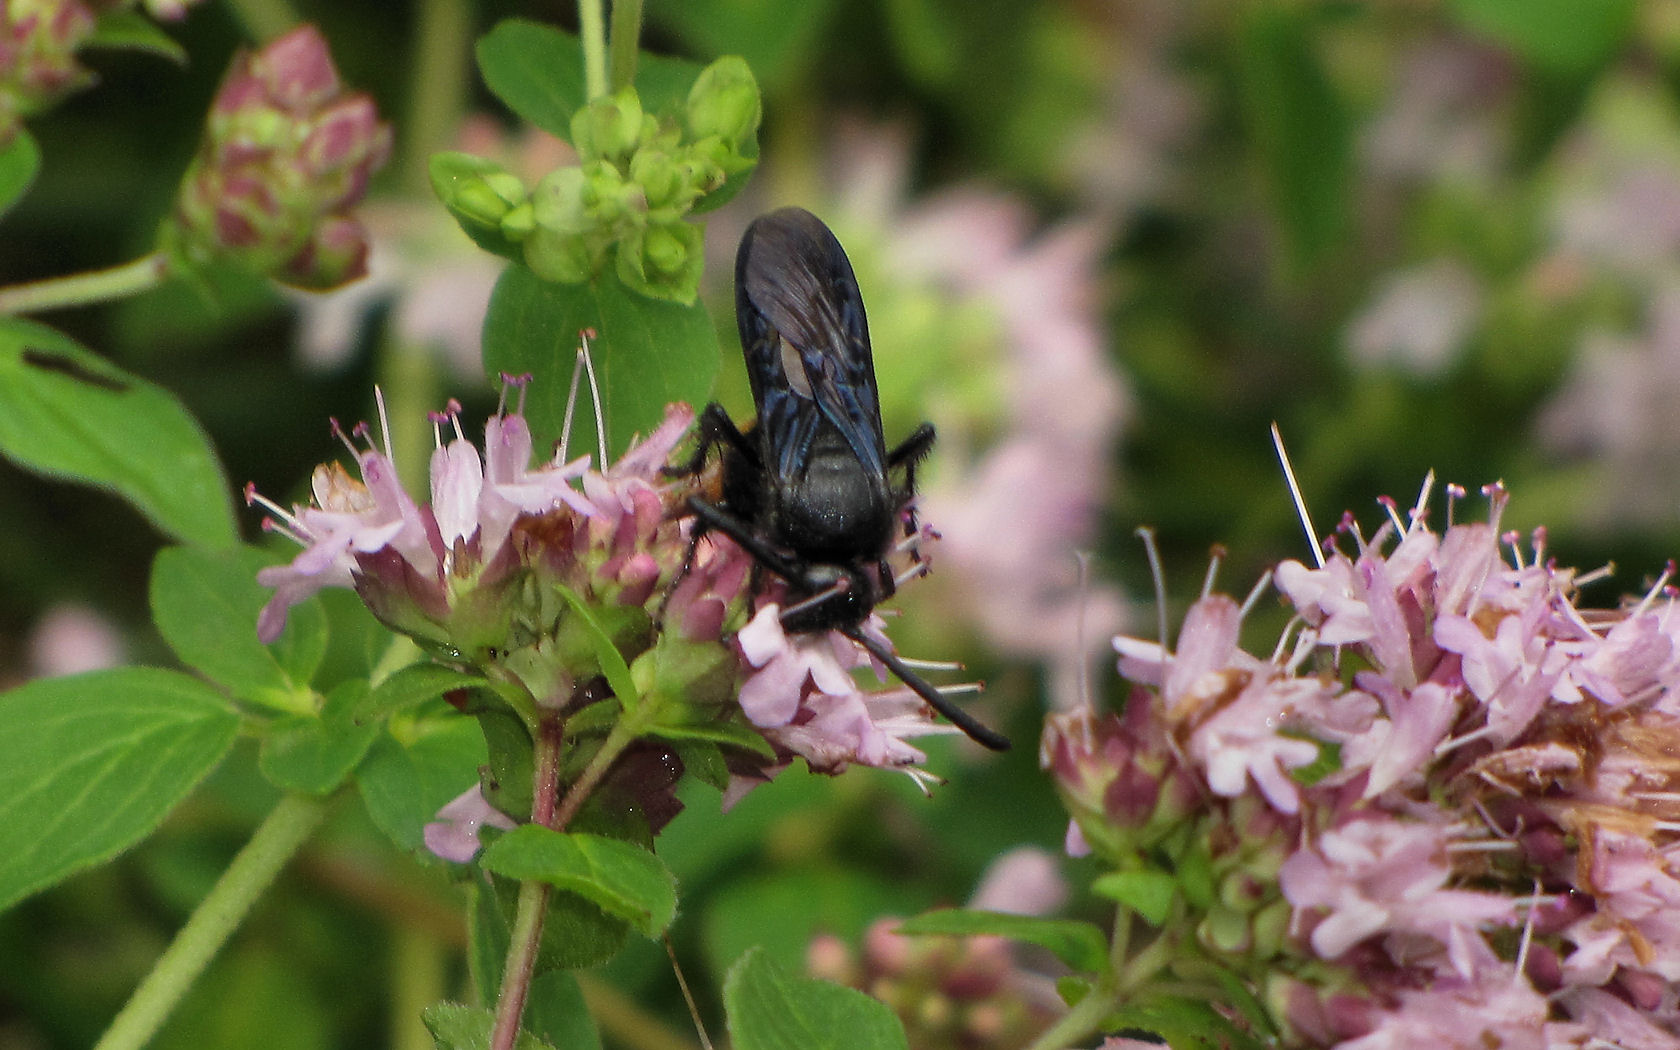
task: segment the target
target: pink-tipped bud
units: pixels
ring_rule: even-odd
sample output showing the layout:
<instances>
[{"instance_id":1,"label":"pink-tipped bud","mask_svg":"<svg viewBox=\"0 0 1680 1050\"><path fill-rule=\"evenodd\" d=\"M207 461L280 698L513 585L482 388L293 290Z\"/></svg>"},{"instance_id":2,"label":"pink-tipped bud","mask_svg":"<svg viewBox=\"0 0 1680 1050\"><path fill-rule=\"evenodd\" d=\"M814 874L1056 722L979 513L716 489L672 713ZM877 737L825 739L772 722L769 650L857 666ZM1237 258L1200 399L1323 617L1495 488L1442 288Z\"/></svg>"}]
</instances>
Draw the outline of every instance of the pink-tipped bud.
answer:
<instances>
[{"instance_id":1,"label":"pink-tipped bud","mask_svg":"<svg viewBox=\"0 0 1680 1050\"><path fill-rule=\"evenodd\" d=\"M344 93L323 37L315 28L306 25L270 43L262 51L237 56L212 105L200 151L185 177L171 223L164 229L163 242L180 265L194 266L214 262L231 262L295 286L323 291L365 274L368 247L365 232L349 211L363 197L370 177L390 156L391 132L367 95Z\"/></svg>"}]
</instances>

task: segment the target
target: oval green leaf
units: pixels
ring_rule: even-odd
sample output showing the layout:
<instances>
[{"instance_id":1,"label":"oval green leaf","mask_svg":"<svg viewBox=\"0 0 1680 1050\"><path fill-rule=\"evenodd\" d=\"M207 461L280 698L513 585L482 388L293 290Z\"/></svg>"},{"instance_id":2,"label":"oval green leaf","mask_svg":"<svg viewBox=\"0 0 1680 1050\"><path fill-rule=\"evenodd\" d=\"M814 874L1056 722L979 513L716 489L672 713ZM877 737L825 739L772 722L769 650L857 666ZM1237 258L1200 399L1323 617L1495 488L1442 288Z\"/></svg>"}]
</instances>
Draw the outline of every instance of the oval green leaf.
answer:
<instances>
[{"instance_id":1,"label":"oval green leaf","mask_svg":"<svg viewBox=\"0 0 1680 1050\"><path fill-rule=\"evenodd\" d=\"M150 584L151 610L161 634L182 662L208 676L241 698L276 709L297 712L314 703L307 684L324 655L327 640L325 616L313 602L293 608L280 640L270 648L256 638L256 615L272 592L256 583L256 573L274 560L261 550L244 546L216 551L188 546L161 549L154 562Z\"/></svg>"},{"instance_id":2,"label":"oval green leaf","mask_svg":"<svg viewBox=\"0 0 1680 1050\"><path fill-rule=\"evenodd\" d=\"M1037 945L1050 951L1074 970L1087 973L1101 971L1106 967L1108 951L1107 939L1099 928L1092 924L1076 920L1047 918L978 910L944 909L929 912L906 921L899 926L897 932L903 935L994 935Z\"/></svg>"},{"instance_id":3,"label":"oval green leaf","mask_svg":"<svg viewBox=\"0 0 1680 1050\"><path fill-rule=\"evenodd\" d=\"M127 668L31 682L0 696L0 733L9 759L0 765L0 909L81 869L108 859L148 835L217 763L233 742L240 721L220 694L196 678L160 669Z\"/></svg>"},{"instance_id":4,"label":"oval green leaf","mask_svg":"<svg viewBox=\"0 0 1680 1050\"><path fill-rule=\"evenodd\" d=\"M483 339L485 366L491 376L530 374L533 378L525 392L525 412L539 449L561 438L580 331L589 327L598 333L590 345L612 454L622 452L634 435L649 433L661 420L669 402L702 403L709 395L720 364L717 334L703 306L650 299L627 290L609 270L593 285L565 285L544 281L523 266L508 266L496 285L486 318ZM588 384L583 382L568 447L571 454L593 451L596 445Z\"/></svg>"},{"instance_id":5,"label":"oval green leaf","mask_svg":"<svg viewBox=\"0 0 1680 1050\"><path fill-rule=\"evenodd\" d=\"M729 972L724 987L724 1002L734 1050L908 1050L907 1038L897 1017L887 1005L854 989L814 979L791 977L776 966L760 948L747 952Z\"/></svg>"},{"instance_id":6,"label":"oval green leaf","mask_svg":"<svg viewBox=\"0 0 1680 1050\"><path fill-rule=\"evenodd\" d=\"M8 407L0 416L0 452L19 464L43 474L107 489L129 501L166 533L186 542L216 547L232 545L236 531L228 486L206 435L180 402L166 390L123 372L58 331L25 319L0 318L0 402Z\"/></svg>"},{"instance_id":7,"label":"oval green leaf","mask_svg":"<svg viewBox=\"0 0 1680 1050\"><path fill-rule=\"evenodd\" d=\"M480 862L486 869L507 878L523 881L538 880L588 899L607 912L627 920L648 937L658 937L675 917L676 887L675 877L653 853L630 842L595 835L563 833L535 824L525 824L498 839L481 855Z\"/></svg>"},{"instance_id":8,"label":"oval green leaf","mask_svg":"<svg viewBox=\"0 0 1680 1050\"><path fill-rule=\"evenodd\" d=\"M20 128L9 145L0 151L0 214L4 214L24 195L32 184L39 170L40 158L38 146L28 132Z\"/></svg>"}]
</instances>

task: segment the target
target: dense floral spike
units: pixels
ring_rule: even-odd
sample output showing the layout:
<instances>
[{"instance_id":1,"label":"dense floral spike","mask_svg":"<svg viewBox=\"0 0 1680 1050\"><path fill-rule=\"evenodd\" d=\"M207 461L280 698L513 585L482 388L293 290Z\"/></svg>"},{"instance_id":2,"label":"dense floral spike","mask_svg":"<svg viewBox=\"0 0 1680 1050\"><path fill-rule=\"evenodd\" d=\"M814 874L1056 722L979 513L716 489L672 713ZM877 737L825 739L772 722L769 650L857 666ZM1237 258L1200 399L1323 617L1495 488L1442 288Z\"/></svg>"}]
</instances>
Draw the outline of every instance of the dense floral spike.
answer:
<instances>
[{"instance_id":1,"label":"dense floral spike","mask_svg":"<svg viewBox=\"0 0 1680 1050\"><path fill-rule=\"evenodd\" d=\"M689 405L671 405L661 426L605 470L590 467L588 458L532 464L534 442L519 411L501 411L487 422L482 451L462 435L458 405L434 417L437 440L431 461L429 502L419 503L400 488L397 466L366 425L340 435L356 456L359 480L335 462L316 468L312 503L287 509L249 492L272 515L266 524L305 547L289 564L263 569L258 580L276 591L259 617L259 636L273 642L284 628L289 608L327 587L352 587L381 622L420 641L438 659L517 684L540 709L605 699L598 639L605 630L627 665L642 702L667 715L672 726L723 719L765 736L774 757L740 754L732 798L800 757L815 771L836 774L852 763L904 771L923 785L935 778L919 768L926 756L906 740L959 730L935 721L927 705L907 688L881 688L885 672L858 643L836 632L789 636L780 629L777 584L760 592L756 614L748 606L752 559L725 536L714 534L694 545L686 501L696 478L667 478L664 467L694 419ZM471 855L482 818L467 799L429 828L435 853L454 859ZM669 811L667 782L635 803L644 815ZM874 670L876 683L867 689L852 672ZM605 787L634 794L638 787L609 781ZM649 751L649 770L671 766ZM866 627L887 646L877 620ZM573 603L590 610L587 627Z\"/></svg>"},{"instance_id":2,"label":"dense floral spike","mask_svg":"<svg viewBox=\"0 0 1680 1050\"><path fill-rule=\"evenodd\" d=\"M384 164L391 151L391 128L380 120L369 95L343 91L323 36L307 24L269 43L260 51L238 55L213 101L200 150L184 178L174 213L163 232L163 245L184 265L228 260L292 286L318 290L332 288L361 276L366 270L367 240L360 222L349 213L364 195L370 175Z\"/></svg>"},{"instance_id":3,"label":"dense floral spike","mask_svg":"<svg viewBox=\"0 0 1680 1050\"><path fill-rule=\"evenodd\" d=\"M93 74L76 62L76 50L94 35L97 20L93 8L76 0L9 0L0 6L0 148L9 145L21 126L22 120L93 81Z\"/></svg>"},{"instance_id":4,"label":"dense floral spike","mask_svg":"<svg viewBox=\"0 0 1680 1050\"><path fill-rule=\"evenodd\" d=\"M1177 882L1197 938L1176 945L1189 970L1210 959L1243 975L1293 1047L1344 1047L1680 1047L1680 635L1666 574L1642 601L1612 610L1579 607L1576 575L1546 560L1543 531L1524 544L1499 529L1507 495L1490 487L1491 520L1430 531L1424 501L1367 540L1349 518L1341 529L1354 551L1332 550L1320 568L1284 562L1274 580L1297 614L1270 660L1238 648L1241 609L1231 599L1211 594L1191 607L1175 649L1136 639L1116 638L1122 674L1138 686L1121 718L1079 712L1050 720L1042 754L1074 816L1070 844L1126 871L1157 871Z\"/></svg>"}]
</instances>

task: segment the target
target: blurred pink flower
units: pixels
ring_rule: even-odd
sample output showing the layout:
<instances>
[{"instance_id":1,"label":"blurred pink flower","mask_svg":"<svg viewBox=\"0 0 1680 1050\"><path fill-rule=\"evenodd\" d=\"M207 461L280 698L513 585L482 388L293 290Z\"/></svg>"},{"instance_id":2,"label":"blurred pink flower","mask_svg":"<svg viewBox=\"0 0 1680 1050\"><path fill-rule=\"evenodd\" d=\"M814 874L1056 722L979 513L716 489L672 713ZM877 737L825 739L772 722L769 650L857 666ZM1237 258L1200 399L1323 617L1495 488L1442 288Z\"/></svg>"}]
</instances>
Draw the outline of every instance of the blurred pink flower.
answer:
<instances>
[{"instance_id":1,"label":"blurred pink flower","mask_svg":"<svg viewBox=\"0 0 1680 1050\"><path fill-rule=\"evenodd\" d=\"M90 607L68 602L61 602L48 607L29 634L27 662L30 674L37 677L52 677L75 674L118 666L127 660L127 644L113 622Z\"/></svg>"},{"instance_id":2,"label":"blurred pink flower","mask_svg":"<svg viewBox=\"0 0 1680 1050\"><path fill-rule=\"evenodd\" d=\"M362 339L364 328L379 307L390 303L389 323L399 346L436 353L458 379L476 381L482 376L481 334L491 292L506 263L477 247L429 195L424 200L387 197L369 202L361 211L369 233L368 277L331 293L295 293L292 297L300 312L299 348L305 364L324 371L340 367ZM563 141L533 128L512 138L490 117L476 116L465 121L455 143L457 149L497 160L531 183L550 170L575 160L575 155Z\"/></svg>"}]
</instances>

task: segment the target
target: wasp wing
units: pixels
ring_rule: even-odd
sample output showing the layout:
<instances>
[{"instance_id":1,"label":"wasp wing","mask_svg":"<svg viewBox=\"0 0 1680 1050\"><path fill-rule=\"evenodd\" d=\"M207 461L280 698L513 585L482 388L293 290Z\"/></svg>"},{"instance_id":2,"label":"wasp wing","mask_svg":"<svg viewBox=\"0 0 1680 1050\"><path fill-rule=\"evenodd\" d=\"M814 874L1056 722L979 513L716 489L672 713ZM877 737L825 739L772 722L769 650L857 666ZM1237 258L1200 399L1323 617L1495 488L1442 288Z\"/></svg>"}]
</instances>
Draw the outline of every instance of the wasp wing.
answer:
<instances>
[{"instance_id":1,"label":"wasp wing","mask_svg":"<svg viewBox=\"0 0 1680 1050\"><path fill-rule=\"evenodd\" d=\"M773 461L765 465L785 479L797 476L823 421L834 426L872 477L884 475L886 455L866 317L853 270L836 237L817 217L800 208L785 208L756 219L743 237L737 259L737 319L758 414Z\"/></svg>"}]
</instances>

